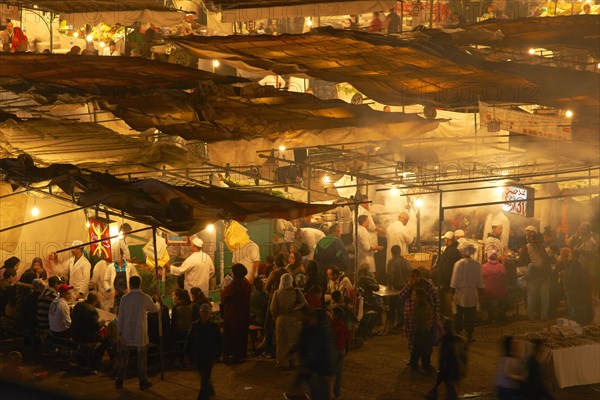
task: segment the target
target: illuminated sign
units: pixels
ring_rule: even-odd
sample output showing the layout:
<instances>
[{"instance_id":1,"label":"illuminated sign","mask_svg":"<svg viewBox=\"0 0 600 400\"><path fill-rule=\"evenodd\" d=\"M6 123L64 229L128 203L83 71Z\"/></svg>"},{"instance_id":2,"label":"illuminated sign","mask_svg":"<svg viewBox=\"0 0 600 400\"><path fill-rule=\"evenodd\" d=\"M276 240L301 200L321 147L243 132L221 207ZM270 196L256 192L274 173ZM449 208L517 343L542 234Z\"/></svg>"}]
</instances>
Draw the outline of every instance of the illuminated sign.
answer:
<instances>
[{"instance_id":1,"label":"illuminated sign","mask_svg":"<svg viewBox=\"0 0 600 400\"><path fill-rule=\"evenodd\" d=\"M526 217L533 217L534 207L535 190L533 188L522 186L508 186L504 188L503 199L508 203L504 203L502 207L504 211L514 214Z\"/></svg>"}]
</instances>

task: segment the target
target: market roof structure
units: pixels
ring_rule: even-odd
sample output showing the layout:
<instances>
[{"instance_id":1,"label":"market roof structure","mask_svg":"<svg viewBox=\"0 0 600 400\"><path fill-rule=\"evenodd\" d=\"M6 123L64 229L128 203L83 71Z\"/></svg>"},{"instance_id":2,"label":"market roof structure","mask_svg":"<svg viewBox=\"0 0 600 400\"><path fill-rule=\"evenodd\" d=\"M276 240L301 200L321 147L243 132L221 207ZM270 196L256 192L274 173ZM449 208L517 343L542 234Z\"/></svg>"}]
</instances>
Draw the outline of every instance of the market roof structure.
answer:
<instances>
[{"instance_id":1,"label":"market roof structure","mask_svg":"<svg viewBox=\"0 0 600 400\"><path fill-rule=\"evenodd\" d=\"M325 204L308 204L279 197L269 193L254 191L247 191L209 186L175 186L153 179L148 179L125 181L108 174L85 171L68 164L57 164L42 168L36 167L30 157L23 155L17 158L0 159L1 180L25 187L43 182L42 186L47 188L58 187L70 198L75 200L81 207L92 207L102 205L126 214L131 218L149 225L165 228L174 232L190 234L203 229L209 224L221 220L251 221L266 218L282 218L291 220L333 209L334 206ZM56 195L56 189L52 192Z\"/></svg>"},{"instance_id":2,"label":"market roof structure","mask_svg":"<svg viewBox=\"0 0 600 400\"><path fill-rule=\"evenodd\" d=\"M221 13L222 22L231 22L278 18L317 17L327 17L351 14L363 14L395 8L396 0L342 0L334 2L327 0L213 0L204 2L209 10Z\"/></svg>"},{"instance_id":3,"label":"market roof structure","mask_svg":"<svg viewBox=\"0 0 600 400\"><path fill-rule=\"evenodd\" d=\"M179 65L133 57L107 57L72 55L38 54L21 53L13 54L1 54L0 55L0 86L26 89L33 83L65 87L73 89L77 92L104 95L123 95L143 92L155 89L188 89L197 87L199 82L212 82L226 84L249 81L243 78L217 75L210 72L183 67ZM56 95L61 92L60 88L54 86L50 91Z\"/></svg>"},{"instance_id":4,"label":"market roof structure","mask_svg":"<svg viewBox=\"0 0 600 400\"><path fill-rule=\"evenodd\" d=\"M119 0L63 0L59 1L55 0L2 0L0 3L43 11L48 11L56 13L82 13L86 12L88 13L106 11L118 12L119 11L131 11L144 9L158 11L168 11L172 9L164 6L164 1L150 0L129 0L125 1Z\"/></svg>"},{"instance_id":5,"label":"market roof structure","mask_svg":"<svg viewBox=\"0 0 600 400\"><path fill-rule=\"evenodd\" d=\"M366 105L353 105L340 100L322 100L310 94L280 91L271 87L253 84L239 87L210 85L201 87L191 94L174 91L165 91L144 95L118 98L115 106L108 106L112 113L121 118L133 128L139 131L154 128L171 135L178 135L184 138L212 142L224 140L252 139L258 137L274 140L286 133L305 134L330 131L341 128L356 127L378 127L382 130L388 130L390 137L398 132L414 135L430 131L436 128L441 120L427 120L414 114L386 113L374 110Z\"/></svg>"},{"instance_id":6,"label":"market roof structure","mask_svg":"<svg viewBox=\"0 0 600 400\"><path fill-rule=\"evenodd\" d=\"M538 104L562 108L578 108L582 111L597 114L600 107L600 74L586 71L502 62L491 62L452 45L421 41L410 41L392 37L352 31L342 31L329 28L321 28L304 35L206 37L174 38L173 42L201 58L216 59L241 69L274 71L279 74L293 74L297 76L308 76L332 82L348 82L362 93L380 103L393 105L422 104L445 108L457 108L477 105L478 100Z\"/></svg>"}]
</instances>

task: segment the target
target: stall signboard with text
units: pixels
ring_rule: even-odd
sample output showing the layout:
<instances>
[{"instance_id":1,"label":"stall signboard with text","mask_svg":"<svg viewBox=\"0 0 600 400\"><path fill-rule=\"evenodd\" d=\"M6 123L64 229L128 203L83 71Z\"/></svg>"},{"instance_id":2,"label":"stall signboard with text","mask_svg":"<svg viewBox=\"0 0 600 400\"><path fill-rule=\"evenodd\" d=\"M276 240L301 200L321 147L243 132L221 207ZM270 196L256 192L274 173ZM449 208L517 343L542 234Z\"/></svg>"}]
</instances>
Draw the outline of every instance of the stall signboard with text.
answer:
<instances>
[{"instance_id":1,"label":"stall signboard with text","mask_svg":"<svg viewBox=\"0 0 600 400\"><path fill-rule=\"evenodd\" d=\"M507 202L502 205L503 210L510 213L527 217L533 217L534 211L534 197L535 191L533 188L522 186L506 186L503 195L503 200Z\"/></svg>"}]
</instances>

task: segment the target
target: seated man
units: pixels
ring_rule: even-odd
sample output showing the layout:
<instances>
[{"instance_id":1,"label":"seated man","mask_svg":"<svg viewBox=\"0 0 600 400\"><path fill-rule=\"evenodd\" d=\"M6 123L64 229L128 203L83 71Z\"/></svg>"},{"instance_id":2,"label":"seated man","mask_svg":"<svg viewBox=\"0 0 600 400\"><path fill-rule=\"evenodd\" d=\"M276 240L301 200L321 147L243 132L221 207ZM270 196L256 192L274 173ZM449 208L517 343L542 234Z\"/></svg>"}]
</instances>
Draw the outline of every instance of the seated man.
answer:
<instances>
[{"instance_id":1,"label":"seated man","mask_svg":"<svg viewBox=\"0 0 600 400\"><path fill-rule=\"evenodd\" d=\"M73 295L72 291L73 287L63 283L58 288L59 297L55 298L50 305L48 317L50 330L53 335L61 337L70 337L71 319L69 304Z\"/></svg>"},{"instance_id":2,"label":"seated man","mask_svg":"<svg viewBox=\"0 0 600 400\"><path fill-rule=\"evenodd\" d=\"M95 291L89 292L85 301L77 303L74 307L71 314L71 335L74 341L81 343L88 343L92 346L89 360L86 360L89 367L93 370L98 370L106 348L103 338L99 334L100 330L104 325L105 321L99 319L99 315L96 308L99 306L98 298Z\"/></svg>"}]
</instances>

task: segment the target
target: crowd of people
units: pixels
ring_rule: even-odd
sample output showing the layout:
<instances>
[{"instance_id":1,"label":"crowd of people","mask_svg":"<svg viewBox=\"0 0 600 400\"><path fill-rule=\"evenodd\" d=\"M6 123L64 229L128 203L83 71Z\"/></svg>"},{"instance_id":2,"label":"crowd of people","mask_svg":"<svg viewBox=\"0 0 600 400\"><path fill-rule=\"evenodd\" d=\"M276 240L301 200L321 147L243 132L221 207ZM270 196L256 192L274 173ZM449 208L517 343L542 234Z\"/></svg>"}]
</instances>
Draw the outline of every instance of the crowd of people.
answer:
<instances>
[{"instance_id":1,"label":"crowd of people","mask_svg":"<svg viewBox=\"0 0 600 400\"><path fill-rule=\"evenodd\" d=\"M184 350L167 361L186 363L182 355L190 355L201 375L200 398L209 398L214 392L210 379L213 362L219 360L227 364L241 363L247 357L250 329L253 325L252 350L258 355L274 359L279 369L297 371L296 385L307 384L314 399L328 399L332 377L334 398L340 398L343 366L346 352L355 345L351 337L369 337L384 307L377 295L381 282L398 291L387 298L390 329L406 331L410 358L407 363L413 371L438 376L430 397L443 385L451 398L456 395L455 383L464 377L467 344L474 341L478 310L485 311L483 319L501 322L507 311L509 291L520 282L525 284L528 318L544 320L556 314L558 302L565 300L570 318L584 325L592 320L590 275L596 274L598 246L590 225L584 221L572 235L555 236L548 228L541 235L533 225L526 226L522 239L511 230L509 248L503 246L503 220L492 218L491 231L481 243L469 237L465 229L445 230L442 254L431 269L413 268L405 256L414 240L409 228L410 214L401 211L396 219L383 228L365 203L359 210L357 243L348 240L348 228L343 219L323 232L304 221L277 221L274 256L267 256L261 264L260 247L250 240L234 249L230 273L222 283L219 310L208 297L210 280L216 272L211 257L203 251L204 242L198 237L190 238L189 255L181 265L166 266L170 274L181 277L173 294L171 311L141 290L141 279L128 248L129 224L121 225L122 237L112 250L114 262L99 261L92 268L81 241L73 241L68 259L52 253L46 261L36 257L19 278L16 273L21 260L14 256L6 260L0 272L0 323L4 331L24 332L31 341L36 332L89 345L88 366L93 370L100 368L106 352L114 368L117 388L122 387L130 351L137 352L139 385L142 390L152 386L145 373L148 344L160 345L159 320L167 353ZM511 381L527 378L528 374L514 375L512 364L500 367L496 381L500 395ZM438 370L431 364L433 346L441 346ZM523 277L507 267L511 261L523 269ZM354 276L352 256L358 261L358 274ZM376 265L382 260L386 263L382 276ZM378 241L384 236L386 245Z\"/></svg>"}]
</instances>

